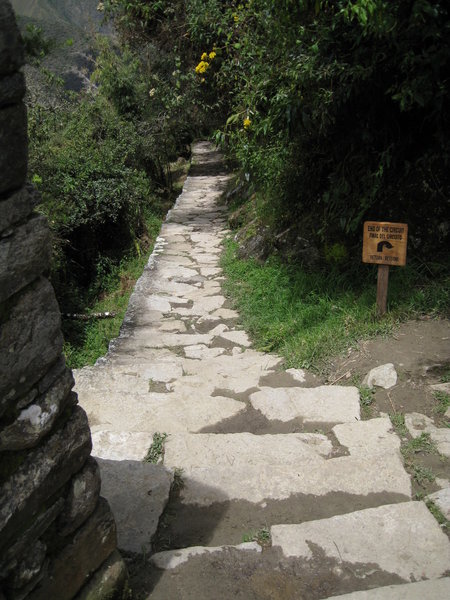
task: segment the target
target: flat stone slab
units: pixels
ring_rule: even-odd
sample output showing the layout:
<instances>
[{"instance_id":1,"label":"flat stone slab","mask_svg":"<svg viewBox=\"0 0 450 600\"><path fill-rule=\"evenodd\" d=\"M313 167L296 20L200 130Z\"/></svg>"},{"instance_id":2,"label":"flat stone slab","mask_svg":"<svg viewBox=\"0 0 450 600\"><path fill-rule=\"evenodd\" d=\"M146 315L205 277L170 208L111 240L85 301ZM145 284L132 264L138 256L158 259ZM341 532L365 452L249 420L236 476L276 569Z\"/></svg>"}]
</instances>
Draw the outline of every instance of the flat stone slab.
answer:
<instances>
[{"instance_id":1,"label":"flat stone slab","mask_svg":"<svg viewBox=\"0 0 450 600\"><path fill-rule=\"evenodd\" d=\"M398 452L386 443L384 452L380 452L328 458L323 454L331 448L320 434L312 434L309 438L301 434L254 435L249 433L235 434L174 434L166 441L164 464L171 468L182 468L184 485L180 495L184 503L207 506L217 502L232 500L246 500L253 503L259 503L269 499L285 499L297 494L311 494L322 496L332 492L342 492L355 495L367 495L371 493L397 493L409 499L411 495L411 483ZM376 447L377 437L373 436L372 447ZM370 430L364 427L364 432L368 437Z\"/></svg>"},{"instance_id":2,"label":"flat stone slab","mask_svg":"<svg viewBox=\"0 0 450 600\"><path fill-rule=\"evenodd\" d=\"M285 422L300 418L305 422L332 423L353 422L360 419L359 391L356 387L338 386L321 386L313 388L290 387L284 388L276 388L264 387L250 396L252 406L270 420L279 420Z\"/></svg>"},{"instance_id":3,"label":"flat stone slab","mask_svg":"<svg viewBox=\"0 0 450 600\"><path fill-rule=\"evenodd\" d=\"M279 357L261 354L249 349L244 349L236 347L236 351L229 355L223 354L216 357L205 358L201 360L186 360L181 363L185 374L181 379L174 383L176 390L180 390L181 395L189 388L193 389L190 394L198 395L201 389L209 395L217 389L226 389L237 394L245 392L257 386L261 377L271 372L281 361Z\"/></svg>"},{"instance_id":4,"label":"flat stone slab","mask_svg":"<svg viewBox=\"0 0 450 600\"><path fill-rule=\"evenodd\" d=\"M445 516L447 520L450 520L450 487L447 487L429 495L428 494L428 498L434 502L441 511L444 516Z\"/></svg>"},{"instance_id":5,"label":"flat stone slab","mask_svg":"<svg viewBox=\"0 0 450 600\"><path fill-rule=\"evenodd\" d=\"M188 346L184 348L184 353L187 358L200 360L214 358L221 355L225 352L225 348L209 348L203 344L199 344L192 346Z\"/></svg>"},{"instance_id":6,"label":"flat stone slab","mask_svg":"<svg viewBox=\"0 0 450 600\"><path fill-rule=\"evenodd\" d=\"M131 552L140 553L148 552L151 548L151 540L157 529L159 519L167 503L173 479L173 473L161 466L142 462L124 460L120 461L98 459L101 475L101 495L107 499L116 520L119 549Z\"/></svg>"},{"instance_id":7,"label":"flat stone slab","mask_svg":"<svg viewBox=\"0 0 450 600\"><path fill-rule=\"evenodd\" d=\"M428 433L431 439L435 444L438 450L442 455L450 457L450 428L440 428L436 427L432 419L425 415L418 413L409 413L405 415L405 424L410 434L413 438L417 438L423 433Z\"/></svg>"},{"instance_id":8,"label":"flat stone slab","mask_svg":"<svg viewBox=\"0 0 450 600\"><path fill-rule=\"evenodd\" d=\"M450 597L450 578L441 578L443 579L421 581L402 585L395 585L377 588L365 591L359 591L348 594L330 597L324 600L444 600Z\"/></svg>"},{"instance_id":9,"label":"flat stone slab","mask_svg":"<svg viewBox=\"0 0 450 600\"><path fill-rule=\"evenodd\" d=\"M217 310L212 313L211 314L225 320L238 318L240 316L238 312L234 310L222 308Z\"/></svg>"},{"instance_id":10,"label":"flat stone slab","mask_svg":"<svg viewBox=\"0 0 450 600\"><path fill-rule=\"evenodd\" d=\"M88 395L91 391L102 390L104 394L123 391L129 394L144 394L150 391L150 382L157 382L167 383L182 377L183 372L180 358L173 356L172 360L150 363L143 365L111 366L107 365L103 366L85 367L74 371L75 385L74 389L81 397Z\"/></svg>"},{"instance_id":11,"label":"flat stone slab","mask_svg":"<svg viewBox=\"0 0 450 600\"><path fill-rule=\"evenodd\" d=\"M87 413L92 432L98 430L144 432L196 432L205 427L214 426L224 420L237 415L246 408L245 403L233 399L218 396L210 398L194 388L182 388L176 393L128 394L124 392L110 393L105 397L101 390L82 395L79 399L80 404Z\"/></svg>"},{"instance_id":12,"label":"flat stone slab","mask_svg":"<svg viewBox=\"0 0 450 600\"><path fill-rule=\"evenodd\" d=\"M190 558L201 555L214 553L219 554L225 552L231 548L241 551L262 553L262 548L257 542L247 542L238 545L232 546L231 545L214 547L196 546L170 551L166 551L154 554L151 558L150 561L153 565L162 570L169 570L174 569L183 564L189 561Z\"/></svg>"},{"instance_id":13,"label":"flat stone slab","mask_svg":"<svg viewBox=\"0 0 450 600\"><path fill-rule=\"evenodd\" d=\"M394 431L389 417L381 417L365 421L351 422L337 425L333 427L333 431L341 445L346 447L352 456L373 456L378 454L393 455L400 456L400 440Z\"/></svg>"},{"instance_id":14,"label":"flat stone slab","mask_svg":"<svg viewBox=\"0 0 450 600\"><path fill-rule=\"evenodd\" d=\"M250 347L251 343L246 332L242 331L235 330L221 333L219 336L238 345L246 347Z\"/></svg>"},{"instance_id":15,"label":"flat stone slab","mask_svg":"<svg viewBox=\"0 0 450 600\"><path fill-rule=\"evenodd\" d=\"M272 545L280 547L284 556L311 559L315 550L340 562L370 565L372 571L377 568L384 572L396 574L406 581L419 580L423 578L439 578L447 572L450 566L450 542L423 502L409 502L392 505L386 505L321 520L308 522L297 525L278 525L271 527Z\"/></svg>"},{"instance_id":16,"label":"flat stone slab","mask_svg":"<svg viewBox=\"0 0 450 600\"><path fill-rule=\"evenodd\" d=\"M92 444L93 442L92 455L95 457L116 461L126 460L139 461L143 461L146 456L153 439L153 432L110 431L106 430L98 430L92 433Z\"/></svg>"},{"instance_id":17,"label":"flat stone slab","mask_svg":"<svg viewBox=\"0 0 450 600\"><path fill-rule=\"evenodd\" d=\"M213 336L209 334L198 334L180 333L182 334L172 333L160 332L152 328L146 328L142 327L133 331L132 335L124 339L122 345L135 348L141 346L145 348L167 348L181 346L189 346L197 344L208 344L212 342Z\"/></svg>"}]
</instances>

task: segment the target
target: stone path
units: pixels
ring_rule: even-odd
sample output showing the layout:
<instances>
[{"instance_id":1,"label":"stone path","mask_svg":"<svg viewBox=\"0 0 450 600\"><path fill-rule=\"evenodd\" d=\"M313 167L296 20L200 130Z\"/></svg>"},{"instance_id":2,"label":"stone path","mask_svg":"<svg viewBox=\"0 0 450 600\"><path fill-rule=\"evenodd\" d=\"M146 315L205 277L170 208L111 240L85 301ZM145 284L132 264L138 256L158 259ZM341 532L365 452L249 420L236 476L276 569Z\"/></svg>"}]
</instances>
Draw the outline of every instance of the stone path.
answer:
<instances>
[{"instance_id":1,"label":"stone path","mask_svg":"<svg viewBox=\"0 0 450 600\"><path fill-rule=\"evenodd\" d=\"M283 370L281 358L253 351L246 333L238 328L238 314L229 307L220 287L223 279L219 263L223 238L227 233L225 208L219 203L229 177L223 170L220 155L206 142L194 146L194 164L182 193L163 226L153 254L134 291L119 338L112 343L108 355L95 366L76 371L76 390L90 420L94 448L102 473L102 493L109 501L118 522L119 548L129 552L147 552L152 599L314 599L336 597L359 599L442 598L450 596L450 543L423 502L412 501L410 480L402 465L399 441L387 416L361 422L357 388L319 385L311 376L299 370ZM164 445L164 461L156 465L143 461L152 442Z\"/></svg>"}]
</instances>

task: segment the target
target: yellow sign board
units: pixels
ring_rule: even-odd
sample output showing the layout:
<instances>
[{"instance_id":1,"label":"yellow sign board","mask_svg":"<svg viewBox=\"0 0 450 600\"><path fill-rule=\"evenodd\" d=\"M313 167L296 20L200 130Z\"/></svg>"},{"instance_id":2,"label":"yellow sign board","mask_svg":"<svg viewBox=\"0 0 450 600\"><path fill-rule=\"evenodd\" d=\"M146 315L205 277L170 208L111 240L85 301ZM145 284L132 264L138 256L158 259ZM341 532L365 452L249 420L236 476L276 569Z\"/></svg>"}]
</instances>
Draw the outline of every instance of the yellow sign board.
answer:
<instances>
[{"instance_id":1,"label":"yellow sign board","mask_svg":"<svg viewBox=\"0 0 450 600\"><path fill-rule=\"evenodd\" d=\"M377 222L367 221L364 223L363 246L363 251L362 262L390 266L403 266L406 264L407 242L408 225L403 223Z\"/></svg>"}]
</instances>

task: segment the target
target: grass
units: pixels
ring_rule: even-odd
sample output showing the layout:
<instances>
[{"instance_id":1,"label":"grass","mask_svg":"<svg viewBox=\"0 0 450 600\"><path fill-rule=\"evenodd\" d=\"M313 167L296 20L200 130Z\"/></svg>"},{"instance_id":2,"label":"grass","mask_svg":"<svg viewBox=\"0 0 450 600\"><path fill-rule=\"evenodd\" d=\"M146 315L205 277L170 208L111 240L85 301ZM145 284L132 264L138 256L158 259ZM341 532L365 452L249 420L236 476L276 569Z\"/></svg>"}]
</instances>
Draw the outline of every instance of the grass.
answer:
<instances>
[{"instance_id":1,"label":"grass","mask_svg":"<svg viewBox=\"0 0 450 600\"><path fill-rule=\"evenodd\" d=\"M388 335L399 321L425 313L433 315L445 314L449 301L449 277L442 277L426 281L412 268L391 270L389 298L389 312L381 319L376 317L376 271L365 265L365 270L358 269L353 273L340 273L336 269L327 271L306 272L297 265L285 265L276 257L271 257L263 265L251 259L241 260L236 257L237 244L228 240L221 263L227 279L224 284L225 290L240 313L243 326L250 335L257 349L264 351L275 351L285 358L286 366L324 371L330 358L347 349L361 339L365 339L378 335Z\"/></svg>"},{"instance_id":2,"label":"grass","mask_svg":"<svg viewBox=\"0 0 450 600\"><path fill-rule=\"evenodd\" d=\"M448 530L450 529L450 522L445 516L437 505L432 501L432 500L428 499L425 501L428 508L443 529Z\"/></svg>"},{"instance_id":3,"label":"grass","mask_svg":"<svg viewBox=\"0 0 450 600\"><path fill-rule=\"evenodd\" d=\"M367 419L371 417L372 413L372 405L374 401L375 390L366 385L362 384L358 386L359 392L360 404L363 419Z\"/></svg>"},{"instance_id":4,"label":"grass","mask_svg":"<svg viewBox=\"0 0 450 600\"><path fill-rule=\"evenodd\" d=\"M118 267L108 275L103 285L104 289L100 297L91 305L89 313L96 313L111 312L116 313L116 317L105 319L92 319L88 321L80 321L64 320L63 327L65 339L64 351L69 368L80 368L86 365L92 365L100 357L106 354L111 339L117 337L122 323L135 282L140 276L146 264L161 226L161 218L153 217L147 221L148 233L151 243L144 253L137 247L135 255L123 259Z\"/></svg>"},{"instance_id":5,"label":"grass","mask_svg":"<svg viewBox=\"0 0 450 600\"><path fill-rule=\"evenodd\" d=\"M389 414L390 419L394 428L399 436L403 438L408 436L408 431L405 424L405 417L403 413L396 413L394 414Z\"/></svg>"},{"instance_id":6,"label":"grass","mask_svg":"<svg viewBox=\"0 0 450 600\"><path fill-rule=\"evenodd\" d=\"M450 405L450 394L442 391L435 391L433 395L436 403L435 408L436 413L440 415L444 415Z\"/></svg>"},{"instance_id":7,"label":"grass","mask_svg":"<svg viewBox=\"0 0 450 600\"><path fill-rule=\"evenodd\" d=\"M436 480L433 472L430 468L420 465L416 464L412 466L412 474L414 479L419 485L423 486L427 483L432 483Z\"/></svg>"},{"instance_id":8,"label":"grass","mask_svg":"<svg viewBox=\"0 0 450 600\"><path fill-rule=\"evenodd\" d=\"M426 433L422 433L421 435L408 441L408 442L402 445L401 452L405 458L410 458L419 453L432 454L436 454L437 450L436 446L431 439L430 434Z\"/></svg>"},{"instance_id":9,"label":"grass","mask_svg":"<svg viewBox=\"0 0 450 600\"><path fill-rule=\"evenodd\" d=\"M144 461L155 464L159 463L163 457L164 453L164 444L168 436L168 433L162 433L156 432L153 436L153 441L148 451Z\"/></svg>"},{"instance_id":10,"label":"grass","mask_svg":"<svg viewBox=\"0 0 450 600\"><path fill-rule=\"evenodd\" d=\"M270 545L271 541L270 530L266 527L256 531L252 531L243 534L242 540L244 543L251 542L257 542L261 546L266 547Z\"/></svg>"}]
</instances>

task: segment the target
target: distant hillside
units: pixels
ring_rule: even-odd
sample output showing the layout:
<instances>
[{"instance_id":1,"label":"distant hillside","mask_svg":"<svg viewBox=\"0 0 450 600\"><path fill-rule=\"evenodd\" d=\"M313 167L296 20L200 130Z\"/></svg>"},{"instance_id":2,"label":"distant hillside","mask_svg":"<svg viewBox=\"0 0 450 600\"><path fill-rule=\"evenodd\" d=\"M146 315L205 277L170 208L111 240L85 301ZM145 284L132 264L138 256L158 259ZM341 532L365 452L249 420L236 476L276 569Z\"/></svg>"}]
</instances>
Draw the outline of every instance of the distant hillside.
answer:
<instances>
[{"instance_id":1,"label":"distant hillside","mask_svg":"<svg viewBox=\"0 0 450 600\"><path fill-rule=\"evenodd\" d=\"M97 0L11 0L13 8L18 16L27 18L32 20L49 24L56 23L70 26L74 29L80 29L84 31L90 31L93 29L97 31L101 28L102 16L96 9L98 4Z\"/></svg>"},{"instance_id":2,"label":"distant hillside","mask_svg":"<svg viewBox=\"0 0 450 600\"><path fill-rule=\"evenodd\" d=\"M32 102L48 105L58 104L58 93L51 81L53 76L62 79L66 90L79 91L91 87L90 76L95 66L95 34L113 35L113 29L109 24L103 25L103 14L97 11L98 0L11 0L22 32L27 35L26 29L28 24L34 25L43 31L45 38L51 41L50 53L37 61L30 58L25 68L28 92Z\"/></svg>"}]
</instances>

